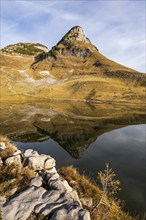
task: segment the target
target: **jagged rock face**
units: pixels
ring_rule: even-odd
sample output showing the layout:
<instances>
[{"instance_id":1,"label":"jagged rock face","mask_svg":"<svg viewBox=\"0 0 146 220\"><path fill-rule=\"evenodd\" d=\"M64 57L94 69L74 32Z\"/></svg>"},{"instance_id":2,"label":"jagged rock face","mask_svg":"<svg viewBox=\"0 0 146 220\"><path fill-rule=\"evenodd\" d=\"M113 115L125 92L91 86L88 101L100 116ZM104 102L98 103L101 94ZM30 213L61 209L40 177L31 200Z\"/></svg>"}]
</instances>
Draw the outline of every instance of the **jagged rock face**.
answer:
<instances>
[{"instance_id":1,"label":"jagged rock face","mask_svg":"<svg viewBox=\"0 0 146 220\"><path fill-rule=\"evenodd\" d=\"M81 48L73 47L69 49L64 48L60 49L59 48L59 53L66 56L71 56L84 57L82 58L89 57L91 54L91 50L85 48Z\"/></svg>"},{"instance_id":2,"label":"jagged rock face","mask_svg":"<svg viewBox=\"0 0 146 220\"><path fill-rule=\"evenodd\" d=\"M63 38L64 43L68 42L68 41L72 42L77 41L79 41L90 44L91 43L90 41L85 35L82 28L80 26L76 26L72 28Z\"/></svg>"},{"instance_id":3,"label":"jagged rock face","mask_svg":"<svg viewBox=\"0 0 146 220\"><path fill-rule=\"evenodd\" d=\"M69 56L83 57L84 58L89 57L95 48L91 43L90 41L85 35L82 28L79 26L75 26L58 42L56 46L52 48L51 52L55 54L57 52L62 55Z\"/></svg>"}]
</instances>

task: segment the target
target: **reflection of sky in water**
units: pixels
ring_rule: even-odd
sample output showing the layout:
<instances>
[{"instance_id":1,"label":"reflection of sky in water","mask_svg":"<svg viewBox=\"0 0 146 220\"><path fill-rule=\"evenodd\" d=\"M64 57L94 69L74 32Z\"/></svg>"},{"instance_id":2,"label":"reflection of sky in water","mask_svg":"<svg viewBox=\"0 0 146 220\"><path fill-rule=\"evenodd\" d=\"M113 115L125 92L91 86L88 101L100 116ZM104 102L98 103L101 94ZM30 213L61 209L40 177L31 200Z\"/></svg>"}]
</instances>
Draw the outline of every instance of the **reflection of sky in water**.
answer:
<instances>
[{"instance_id":1,"label":"reflection of sky in water","mask_svg":"<svg viewBox=\"0 0 146 220\"><path fill-rule=\"evenodd\" d=\"M145 207L145 197L146 193L145 188L145 160L146 152L145 145L146 141L145 136L145 132L146 128L145 125L138 125L134 126L130 126L120 129L115 130L104 134L97 138L95 142L90 145L90 146L84 153L80 159L74 159L62 148L58 144L52 140L45 141L41 143L33 143L17 144L24 149L30 147L37 150L41 153L49 154L55 158L57 162L57 167L64 166L72 164L76 167L82 172L95 176L99 170L103 170L105 167L105 163L110 163L110 165L117 175L121 182L122 186L122 190L120 194L120 198L126 200L129 208L135 210L143 211Z\"/></svg>"}]
</instances>

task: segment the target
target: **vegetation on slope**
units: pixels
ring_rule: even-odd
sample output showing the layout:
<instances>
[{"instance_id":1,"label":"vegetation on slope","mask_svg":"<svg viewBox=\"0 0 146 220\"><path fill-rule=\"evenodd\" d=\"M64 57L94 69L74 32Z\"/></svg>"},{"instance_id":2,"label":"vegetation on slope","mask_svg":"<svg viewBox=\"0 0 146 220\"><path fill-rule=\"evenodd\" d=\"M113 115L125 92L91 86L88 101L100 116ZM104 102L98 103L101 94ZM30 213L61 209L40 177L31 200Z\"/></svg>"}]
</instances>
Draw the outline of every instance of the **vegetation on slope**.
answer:
<instances>
[{"instance_id":1,"label":"vegetation on slope","mask_svg":"<svg viewBox=\"0 0 146 220\"><path fill-rule=\"evenodd\" d=\"M75 101L75 100L87 102L91 103L91 102L95 103L106 102L115 102L140 103L138 102L144 103L145 97L145 88L141 86L137 86L117 79L100 77L87 76L87 77L78 78L67 80L66 82L50 86L50 88L48 88L48 86L38 88L38 97L41 96L52 99L61 100L68 100Z\"/></svg>"},{"instance_id":2,"label":"vegetation on slope","mask_svg":"<svg viewBox=\"0 0 146 220\"><path fill-rule=\"evenodd\" d=\"M77 100L87 102L115 102L144 103L145 97L145 87L138 84L136 80L134 81L131 80L111 77L107 77L106 75L99 71L90 68L90 63L89 59L84 65L83 58L69 57L62 58L54 63L52 67L50 67L50 63L44 60L38 63L33 66L34 70L29 67L33 61L33 56L23 56L19 58L11 55L1 54L1 72L0 76L1 84L1 101L8 100L24 100L37 99L70 100ZM54 83L49 83L51 78L51 80L54 79ZM43 72L47 73L46 75L40 74Z\"/></svg>"},{"instance_id":3,"label":"vegetation on slope","mask_svg":"<svg viewBox=\"0 0 146 220\"><path fill-rule=\"evenodd\" d=\"M19 44L9 45L0 50L3 51L1 52L12 54L28 55L35 55L39 53L41 53L48 50L49 49L45 46L41 44L37 43L17 43Z\"/></svg>"}]
</instances>

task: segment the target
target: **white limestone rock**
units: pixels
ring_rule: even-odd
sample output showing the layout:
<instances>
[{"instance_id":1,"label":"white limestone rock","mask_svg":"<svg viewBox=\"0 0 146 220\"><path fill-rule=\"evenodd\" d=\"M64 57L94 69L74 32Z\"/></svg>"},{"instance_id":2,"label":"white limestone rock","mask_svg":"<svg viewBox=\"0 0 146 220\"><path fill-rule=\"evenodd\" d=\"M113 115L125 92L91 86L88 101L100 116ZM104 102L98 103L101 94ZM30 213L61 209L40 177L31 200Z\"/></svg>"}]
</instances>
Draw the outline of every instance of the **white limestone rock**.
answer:
<instances>
[{"instance_id":1,"label":"white limestone rock","mask_svg":"<svg viewBox=\"0 0 146 220\"><path fill-rule=\"evenodd\" d=\"M69 193L71 198L75 201L77 201L80 205L82 208L82 205L78 196L78 194L76 190L72 189L73 190Z\"/></svg>"},{"instance_id":2,"label":"white limestone rock","mask_svg":"<svg viewBox=\"0 0 146 220\"><path fill-rule=\"evenodd\" d=\"M37 171L47 169L49 169L55 166L55 160L49 156L45 155L41 154L43 155L36 156L32 156L28 157L28 166L29 168L34 170Z\"/></svg>"},{"instance_id":3,"label":"white limestone rock","mask_svg":"<svg viewBox=\"0 0 146 220\"><path fill-rule=\"evenodd\" d=\"M38 152L31 149L27 149L24 153L25 158L26 157L35 156L39 156Z\"/></svg>"},{"instance_id":4,"label":"white limestone rock","mask_svg":"<svg viewBox=\"0 0 146 220\"><path fill-rule=\"evenodd\" d=\"M2 196L0 196L0 209L6 201L6 198Z\"/></svg>"},{"instance_id":5,"label":"white limestone rock","mask_svg":"<svg viewBox=\"0 0 146 220\"><path fill-rule=\"evenodd\" d=\"M69 193L61 193L60 191L56 190L52 190L48 191L46 190L42 187L35 187L33 186L21 193L16 197L15 197L8 202L1 208L3 217L3 220L8 220L6 219L13 220L26 220L30 215L33 211L37 214L37 213L41 213L45 215L45 216L51 213L52 213L54 217L53 219L58 219L59 214L62 209L65 214L58 220L63 219L73 220L76 219L84 219L79 217L86 215L84 214L86 213L77 201L71 198Z\"/></svg>"},{"instance_id":6,"label":"white limestone rock","mask_svg":"<svg viewBox=\"0 0 146 220\"><path fill-rule=\"evenodd\" d=\"M33 211L35 206L40 202L41 202L41 198L42 198L46 191L44 188L40 187L41 188L37 188L33 186L29 188L28 189L21 193L16 197L15 197L8 202L7 201L7 205L3 206L1 210L2 210L3 220L22 220L26 220L30 215Z\"/></svg>"},{"instance_id":7,"label":"white limestone rock","mask_svg":"<svg viewBox=\"0 0 146 220\"><path fill-rule=\"evenodd\" d=\"M84 197L80 199L80 200L84 206L89 207L89 208L92 207L93 203L93 201L91 197L87 198L88 197Z\"/></svg>"},{"instance_id":8,"label":"white limestone rock","mask_svg":"<svg viewBox=\"0 0 146 220\"><path fill-rule=\"evenodd\" d=\"M59 175L55 167L54 167L51 169L47 170L44 174L47 181L51 179L52 180L57 180L59 177Z\"/></svg>"},{"instance_id":9,"label":"white limestone rock","mask_svg":"<svg viewBox=\"0 0 146 220\"><path fill-rule=\"evenodd\" d=\"M62 193L57 190L51 190L49 194L44 195L44 201L36 206L34 211L35 211L36 215L37 213L41 213L46 216L47 215L55 213L56 211L64 206L67 208L72 209L76 208L74 207L79 207L79 210L82 210L82 206L75 200L71 198L70 193ZM74 220L74 218L70 218L70 220ZM69 211L70 210L67 210L67 214Z\"/></svg>"},{"instance_id":10,"label":"white limestone rock","mask_svg":"<svg viewBox=\"0 0 146 220\"><path fill-rule=\"evenodd\" d=\"M79 217L80 215L79 220L81 219L82 220L91 220L90 215L90 214L87 210L83 209L81 211L80 209Z\"/></svg>"},{"instance_id":11,"label":"white limestone rock","mask_svg":"<svg viewBox=\"0 0 146 220\"><path fill-rule=\"evenodd\" d=\"M0 158L0 166L4 165L3 164L2 158Z\"/></svg>"},{"instance_id":12,"label":"white limestone rock","mask_svg":"<svg viewBox=\"0 0 146 220\"><path fill-rule=\"evenodd\" d=\"M90 220L90 216L88 211L84 210L78 196L77 192L70 187L67 181L60 177L55 167L55 161L52 157L43 154L39 155L38 152L28 149L23 154L16 150L16 154L6 159L7 164L15 163L21 166L21 157L23 158L24 162L26 162L29 168L33 169L34 171L38 171L37 174L38 176L31 180L30 187L25 190L17 195L13 198L6 202L6 198L0 197L1 201L0 202L0 207L2 211L3 220L27 220L33 211L36 214L41 213L45 216L52 214L51 215L50 219L55 220ZM46 186L47 190L41 186L44 184ZM16 187L12 193L13 194L17 191Z\"/></svg>"},{"instance_id":13,"label":"white limestone rock","mask_svg":"<svg viewBox=\"0 0 146 220\"><path fill-rule=\"evenodd\" d=\"M50 178L48 181L48 186L52 189L58 190L64 192L68 192L68 193L72 191L72 189L69 185L68 182L61 177L60 177L56 180Z\"/></svg>"},{"instance_id":14,"label":"white limestone rock","mask_svg":"<svg viewBox=\"0 0 146 220\"><path fill-rule=\"evenodd\" d=\"M75 204L67 204L63 206L58 208L55 213L54 213L50 219L51 220L90 220L90 216L88 211L82 209L81 207L74 203Z\"/></svg>"},{"instance_id":15,"label":"white limestone rock","mask_svg":"<svg viewBox=\"0 0 146 220\"><path fill-rule=\"evenodd\" d=\"M13 164L17 165L21 167L22 166L21 161L21 155L19 154L17 155L15 155L10 157L5 160L5 163L8 165L12 165Z\"/></svg>"},{"instance_id":16,"label":"white limestone rock","mask_svg":"<svg viewBox=\"0 0 146 220\"><path fill-rule=\"evenodd\" d=\"M12 189L10 193L11 196L15 194L17 192L18 188L16 187Z\"/></svg>"},{"instance_id":17,"label":"white limestone rock","mask_svg":"<svg viewBox=\"0 0 146 220\"><path fill-rule=\"evenodd\" d=\"M30 187L31 186L41 187L43 183L43 180L41 176L36 176L38 177L33 178L30 183Z\"/></svg>"},{"instance_id":18,"label":"white limestone rock","mask_svg":"<svg viewBox=\"0 0 146 220\"><path fill-rule=\"evenodd\" d=\"M14 151L13 156L18 155L23 153L19 150L15 151L15 153Z\"/></svg>"},{"instance_id":19,"label":"white limestone rock","mask_svg":"<svg viewBox=\"0 0 146 220\"><path fill-rule=\"evenodd\" d=\"M47 180L53 175L57 173L58 173L55 167L50 168L52 169L44 170L42 174L43 174L43 175Z\"/></svg>"},{"instance_id":20,"label":"white limestone rock","mask_svg":"<svg viewBox=\"0 0 146 220\"><path fill-rule=\"evenodd\" d=\"M58 173L55 167L51 167L53 168L43 171L43 175L47 176L45 177L49 179L49 177L50 177L54 174Z\"/></svg>"},{"instance_id":21,"label":"white limestone rock","mask_svg":"<svg viewBox=\"0 0 146 220\"><path fill-rule=\"evenodd\" d=\"M92 43L90 41L85 35L83 31L82 27L76 26L72 28L67 34L67 39L71 41L75 41L75 40L84 42L85 43Z\"/></svg>"},{"instance_id":22,"label":"white limestone rock","mask_svg":"<svg viewBox=\"0 0 146 220\"><path fill-rule=\"evenodd\" d=\"M2 151L6 149L6 146L4 142L0 142L0 151Z\"/></svg>"},{"instance_id":23,"label":"white limestone rock","mask_svg":"<svg viewBox=\"0 0 146 220\"><path fill-rule=\"evenodd\" d=\"M47 191L43 196L43 200L40 202L35 206L34 211L36 214L41 212L42 213L45 215L48 215L52 210L58 203L62 203L64 201L64 197L62 196L61 195L59 191L55 190L50 190L52 191Z\"/></svg>"},{"instance_id":24,"label":"white limestone rock","mask_svg":"<svg viewBox=\"0 0 146 220\"><path fill-rule=\"evenodd\" d=\"M53 158L48 155L41 154L39 155L37 151L34 151L30 149L29 149L25 151L23 155L26 165L31 169L32 169L36 171L43 170L47 170L53 168L55 166L55 162L54 158Z\"/></svg>"}]
</instances>

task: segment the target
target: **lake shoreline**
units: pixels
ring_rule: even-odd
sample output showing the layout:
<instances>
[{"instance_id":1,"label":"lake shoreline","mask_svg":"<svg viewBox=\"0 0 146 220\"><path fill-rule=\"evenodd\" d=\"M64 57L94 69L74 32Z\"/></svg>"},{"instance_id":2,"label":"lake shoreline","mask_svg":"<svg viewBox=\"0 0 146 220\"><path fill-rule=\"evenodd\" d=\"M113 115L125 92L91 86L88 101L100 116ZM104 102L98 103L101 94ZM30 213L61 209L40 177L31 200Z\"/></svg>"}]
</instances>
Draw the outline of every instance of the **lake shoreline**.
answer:
<instances>
[{"instance_id":1,"label":"lake shoreline","mask_svg":"<svg viewBox=\"0 0 146 220\"><path fill-rule=\"evenodd\" d=\"M2 188L4 189L3 196L1 196L1 202L0 207L1 211L2 219L6 220L7 219L16 220L20 219L26 220L32 216L34 219L38 219L38 215L42 220L46 216L51 216L51 219L59 220L61 215L63 219L69 218L70 219L77 219L90 220L90 216L89 212L85 209L83 209L77 193L74 189L70 187L66 180L61 177L58 173L55 167L55 160L48 155L43 154L39 155L36 151L29 149L24 152L21 151L13 145L9 143L7 139L3 138L3 141L0 142L0 154L1 158L0 162L3 170L10 170L13 166L13 173L16 172L14 175L7 173L3 174L0 178L3 179L7 178L7 185L9 181L11 190L7 191L7 187L4 180ZM16 179L18 179L18 176L24 176L24 175L28 177L27 183L27 187L23 186L19 186L19 180L16 185ZM29 173L33 173L33 175L26 174L26 172ZM11 182L13 182L13 187L11 186ZM15 178L10 178L13 176Z\"/></svg>"},{"instance_id":2,"label":"lake shoreline","mask_svg":"<svg viewBox=\"0 0 146 220\"><path fill-rule=\"evenodd\" d=\"M1 211L2 219L8 219L9 215L13 216L15 217L10 219L19 219L17 212L24 219L28 219L28 217L32 215L33 219L43 219L50 214L47 214L51 211L52 215L51 219L59 219L57 212L59 213L63 211L70 220L75 219L80 219L86 220L90 219L90 211L92 219L96 219L104 213L106 215L108 211L104 209L105 204L97 210L93 212L94 208L98 205L102 195L102 191L95 185L91 182L84 176L79 174L77 170L72 167L62 168L64 169L60 171L61 177L58 173L55 168L55 161L52 157L43 154L39 155L36 151L29 149L23 152L13 145L5 138L1 136L1 149L0 153L1 159L1 165L3 169L8 171L10 168L10 166L14 168L15 172L17 169L17 175L21 176L21 172L26 178L26 169L28 169L26 188L25 188L23 183L21 187L19 187L19 180L15 186L15 181L13 177L8 180L13 183L13 188L10 183L10 190L9 194L3 184L7 198L6 200L5 196L1 196ZM109 219L113 219L115 216L122 220L125 219L130 220L135 219L130 216L121 210L121 208L117 202L106 197L107 208L110 204L110 209L108 208ZM51 196L51 193L54 193L54 189L56 194L63 199L58 207L58 201L56 204L53 202L54 209L48 209L51 205L51 198L53 199L55 195ZM71 218L71 210L75 209L72 207L76 207L75 210L76 215ZM28 200L30 201L29 208L26 205L26 194ZM37 203L35 202L36 198L36 190L38 196ZM83 193L83 184L87 191ZM24 204L27 208L21 209ZM5 179L5 175L1 176L1 178ZM46 195L44 194L49 195L43 198L42 195ZM62 192L66 198L62 197ZM7 179L9 174L6 172ZM28 199L29 194L31 194L30 198ZM19 193L17 193L18 187L19 189ZM41 203L39 206L39 199ZM16 180L19 177L15 177ZM76 180L73 179L76 177Z\"/></svg>"}]
</instances>

